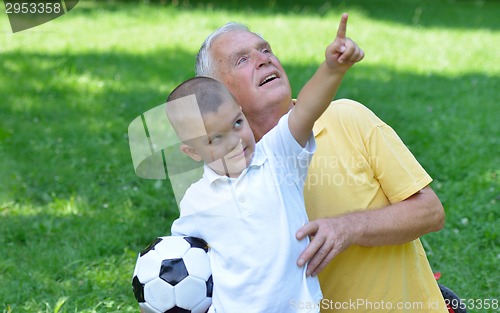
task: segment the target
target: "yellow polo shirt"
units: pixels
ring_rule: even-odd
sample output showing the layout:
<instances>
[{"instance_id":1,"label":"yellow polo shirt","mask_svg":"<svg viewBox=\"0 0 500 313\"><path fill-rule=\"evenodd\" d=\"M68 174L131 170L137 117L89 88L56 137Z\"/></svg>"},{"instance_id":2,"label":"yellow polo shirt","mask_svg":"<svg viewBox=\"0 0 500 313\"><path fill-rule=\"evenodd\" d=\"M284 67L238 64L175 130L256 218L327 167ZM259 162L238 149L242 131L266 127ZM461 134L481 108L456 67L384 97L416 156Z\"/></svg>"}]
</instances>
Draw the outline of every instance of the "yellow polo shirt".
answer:
<instances>
[{"instance_id":1,"label":"yellow polo shirt","mask_svg":"<svg viewBox=\"0 0 500 313\"><path fill-rule=\"evenodd\" d=\"M314 132L317 143L317 150L312 161L305 190L305 202L310 220L326 217L330 217L357 210L367 210L379 208L404 200L429 184L432 180L393 130L362 104L349 100L344 99L334 101L315 125ZM419 239L402 245L375 247L352 246L337 256L319 276L324 298L320 304L321 312L447 312L443 299L433 275L421 243Z\"/></svg>"}]
</instances>

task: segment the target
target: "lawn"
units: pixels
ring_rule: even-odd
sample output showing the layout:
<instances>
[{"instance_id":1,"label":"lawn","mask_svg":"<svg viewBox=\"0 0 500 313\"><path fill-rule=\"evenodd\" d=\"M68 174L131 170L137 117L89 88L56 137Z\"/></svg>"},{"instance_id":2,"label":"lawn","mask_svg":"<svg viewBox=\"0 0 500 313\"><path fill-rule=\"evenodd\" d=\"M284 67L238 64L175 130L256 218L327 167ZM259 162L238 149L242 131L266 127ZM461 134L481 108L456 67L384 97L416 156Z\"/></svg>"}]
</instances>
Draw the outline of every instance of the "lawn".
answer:
<instances>
[{"instance_id":1,"label":"lawn","mask_svg":"<svg viewBox=\"0 0 500 313\"><path fill-rule=\"evenodd\" d=\"M269 40L288 73L295 96L322 60L325 47L334 37L340 14L345 11L350 14L347 33L366 51L366 58L349 72L337 96L351 98L363 103L394 128L434 179L432 186L444 204L447 216L445 229L422 237L433 270L442 272L441 282L466 299L476 299L475 305L486 299L500 299L500 118L500 66L498 50L500 43L500 3L496 1L408 1L296 1L288 5L262 0L251 5L241 1L220 1L224 5L179 0L177 6L124 2L82 1L68 14L36 28L13 34L3 7L0 16L0 237L0 308L3 312L138 312L130 283L136 254L156 236L167 235L177 210L168 181L141 179L134 174L127 136L128 125L140 114L163 103L173 86L193 75L194 57L203 39L212 31L227 21L236 20L246 24ZM495 312L499 310L470 309L469 312Z\"/></svg>"}]
</instances>

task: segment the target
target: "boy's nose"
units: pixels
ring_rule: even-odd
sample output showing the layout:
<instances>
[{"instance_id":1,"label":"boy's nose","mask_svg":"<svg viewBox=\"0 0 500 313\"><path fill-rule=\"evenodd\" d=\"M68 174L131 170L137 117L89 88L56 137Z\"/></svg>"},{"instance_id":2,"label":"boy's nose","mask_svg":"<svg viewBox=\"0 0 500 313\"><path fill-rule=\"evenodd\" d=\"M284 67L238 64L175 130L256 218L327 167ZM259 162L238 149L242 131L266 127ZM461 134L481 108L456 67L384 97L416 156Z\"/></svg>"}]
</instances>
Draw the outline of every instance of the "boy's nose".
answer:
<instances>
[{"instance_id":1,"label":"boy's nose","mask_svg":"<svg viewBox=\"0 0 500 313\"><path fill-rule=\"evenodd\" d=\"M232 151L239 147L238 146L242 144L242 140L240 136L236 135L232 135L229 141L228 142L228 151Z\"/></svg>"}]
</instances>

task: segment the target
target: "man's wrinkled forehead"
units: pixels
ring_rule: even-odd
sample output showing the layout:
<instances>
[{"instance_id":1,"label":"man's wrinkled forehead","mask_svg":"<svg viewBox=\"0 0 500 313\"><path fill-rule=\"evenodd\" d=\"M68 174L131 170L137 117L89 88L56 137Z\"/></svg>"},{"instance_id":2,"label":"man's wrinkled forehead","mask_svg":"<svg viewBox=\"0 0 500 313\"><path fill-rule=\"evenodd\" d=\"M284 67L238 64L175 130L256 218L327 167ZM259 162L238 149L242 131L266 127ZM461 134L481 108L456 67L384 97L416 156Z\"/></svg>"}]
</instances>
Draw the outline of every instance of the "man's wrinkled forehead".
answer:
<instances>
[{"instance_id":1,"label":"man's wrinkled forehead","mask_svg":"<svg viewBox=\"0 0 500 313\"><path fill-rule=\"evenodd\" d=\"M248 31L237 30L224 33L217 37L214 41L213 49L219 54L227 56L239 56L244 55L248 53L253 49L261 49L266 47L270 48L270 44L263 38L257 34L252 32Z\"/></svg>"}]
</instances>

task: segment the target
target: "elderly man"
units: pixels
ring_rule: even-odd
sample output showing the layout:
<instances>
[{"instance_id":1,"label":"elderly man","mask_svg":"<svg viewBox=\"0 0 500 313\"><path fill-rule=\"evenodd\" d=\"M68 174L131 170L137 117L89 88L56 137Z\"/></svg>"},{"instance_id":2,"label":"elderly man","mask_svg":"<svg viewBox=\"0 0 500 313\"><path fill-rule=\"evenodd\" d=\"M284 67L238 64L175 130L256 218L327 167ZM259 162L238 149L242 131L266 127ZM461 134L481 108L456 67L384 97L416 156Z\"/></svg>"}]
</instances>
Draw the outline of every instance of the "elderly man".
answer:
<instances>
[{"instance_id":1,"label":"elderly man","mask_svg":"<svg viewBox=\"0 0 500 313\"><path fill-rule=\"evenodd\" d=\"M313 239L297 261L298 266L307 266L307 274L319 276L324 295L321 305L322 312L331 311L359 312L375 310L383 312L447 312L440 292L431 270L419 237L427 233L440 230L444 224L444 212L440 201L429 185L432 180L393 130L363 105L354 101L344 99L333 102L313 128L318 147L309 171L308 184L305 188L306 205L311 222L296 231L297 240L309 236ZM198 54L196 67L197 75L210 76L224 83L242 107L257 140L275 126L280 117L290 110L294 103L288 78L278 58L274 55L268 42L239 23L228 23L207 37Z\"/></svg>"}]
</instances>

